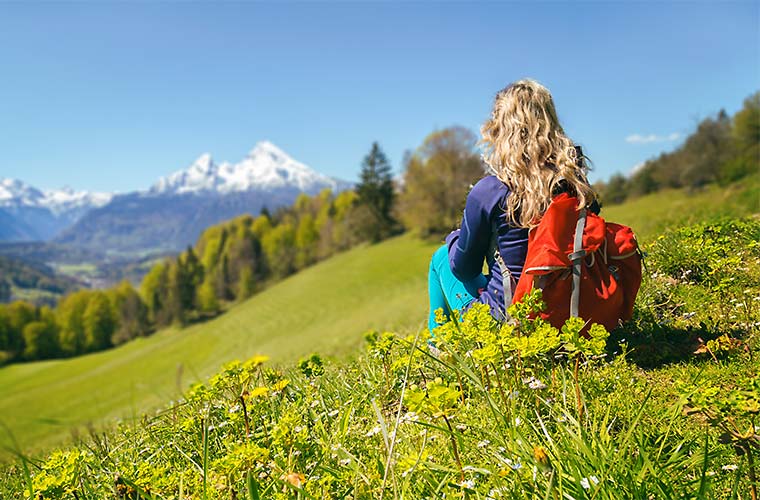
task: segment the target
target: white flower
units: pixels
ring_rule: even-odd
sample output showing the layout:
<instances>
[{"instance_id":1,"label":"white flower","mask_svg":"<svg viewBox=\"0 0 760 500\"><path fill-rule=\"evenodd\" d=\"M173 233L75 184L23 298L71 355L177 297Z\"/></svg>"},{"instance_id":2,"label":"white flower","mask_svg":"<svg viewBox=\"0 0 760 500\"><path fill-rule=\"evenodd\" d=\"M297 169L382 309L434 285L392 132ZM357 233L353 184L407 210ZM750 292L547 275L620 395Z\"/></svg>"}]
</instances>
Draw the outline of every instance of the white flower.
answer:
<instances>
[{"instance_id":1,"label":"white flower","mask_svg":"<svg viewBox=\"0 0 760 500\"><path fill-rule=\"evenodd\" d=\"M580 483L583 488L589 490L592 482L594 486L598 485L599 481L597 477L593 475L592 475L587 478L585 477L581 479Z\"/></svg>"},{"instance_id":2,"label":"white flower","mask_svg":"<svg viewBox=\"0 0 760 500\"><path fill-rule=\"evenodd\" d=\"M737 469L738 467L737 465L733 464L730 464L722 466L722 470L729 471L733 471Z\"/></svg>"},{"instance_id":3,"label":"white flower","mask_svg":"<svg viewBox=\"0 0 760 500\"><path fill-rule=\"evenodd\" d=\"M405 422L415 422L419 420L419 417L417 413L413 412L407 412L401 416L400 422L404 423Z\"/></svg>"},{"instance_id":4,"label":"white flower","mask_svg":"<svg viewBox=\"0 0 760 500\"><path fill-rule=\"evenodd\" d=\"M547 386L540 380L534 377L531 377L523 379L523 383L527 385L532 390L536 390L545 389Z\"/></svg>"},{"instance_id":5,"label":"white flower","mask_svg":"<svg viewBox=\"0 0 760 500\"><path fill-rule=\"evenodd\" d=\"M516 417L514 421L515 427L520 426L522 421L520 417Z\"/></svg>"},{"instance_id":6,"label":"white flower","mask_svg":"<svg viewBox=\"0 0 760 500\"><path fill-rule=\"evenodd\" d=\"M483 440L477 443L477 447L483 449L481 448L486 448L490 443L490 441L488 440Z\"/></svg>"},{"instance_id":7,"label":"white flower","mask_svg":"<svg viewBox=\"0 0 760 500\"><path fill-rule=\"evenodd\" d=\"M351 459L349 458L345 458L347 459L343 459L338 462L340 466L347 466L351 463Z\"/></svg>"},{"instance_id":8,"label":"white flower","mask_svg":"<svg viewBox=\"0 0 760 500\"><path fill-rule=\"evenodd\" d=\"M457 424L455 428L461 432L463 432L468 429L467 425L463 424Z\"/></svg>"},{"instance_id":9,"label":"white flower","mask_svg":"<svg viewBox=\"0 0 760 500\"><path fill-rule=\"evenodd\" d=\"M366 437L369 437L373 436L377 434L381 431L381 427L378 425L376 425L365 434Z\"/></svg>"},{"instance_id":10,"label":"white flower","mask_svg":"<svg viewBox=\"0 0 760 500\"><path fill-rule=\"evenodd\" d=\"M475 485L475 481L470 479L471 480L466 480L463 482L461 484L462 487L470 489L474 489Z\"/></svg>"}]
</instances>

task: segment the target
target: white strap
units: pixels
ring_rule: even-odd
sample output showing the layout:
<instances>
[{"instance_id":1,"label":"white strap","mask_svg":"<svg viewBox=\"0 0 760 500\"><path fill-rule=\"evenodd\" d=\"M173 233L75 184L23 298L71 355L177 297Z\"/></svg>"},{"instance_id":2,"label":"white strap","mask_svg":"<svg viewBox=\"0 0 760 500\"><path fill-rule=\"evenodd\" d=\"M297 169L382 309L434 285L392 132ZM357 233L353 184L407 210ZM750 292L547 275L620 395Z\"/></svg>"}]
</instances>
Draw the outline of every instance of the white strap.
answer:
<instances>
[{"instance_id":1,"label":"white strap","mask_svg":"<svg viewBox=\"0 0 760 500\"><path fill-rule=\"evenodd\" d=\"M582 208L579 213L578 220L576 225L574 243L573 253L568 256L572 262L572 271L573 275L571 299L570 304L570 313L571 317L579 317L580 288L582 265L586 253L582 246L583 240L583 232L585 228L586 218L586 209Z\"/></svg>"}]
</instances>

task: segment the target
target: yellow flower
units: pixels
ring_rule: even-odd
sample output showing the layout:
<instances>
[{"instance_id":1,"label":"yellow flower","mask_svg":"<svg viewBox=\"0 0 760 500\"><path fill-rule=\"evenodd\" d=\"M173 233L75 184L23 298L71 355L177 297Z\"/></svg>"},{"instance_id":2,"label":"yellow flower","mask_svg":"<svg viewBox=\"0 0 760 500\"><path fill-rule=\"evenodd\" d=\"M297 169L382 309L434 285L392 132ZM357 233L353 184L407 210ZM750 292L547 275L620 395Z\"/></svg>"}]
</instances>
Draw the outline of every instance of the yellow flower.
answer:
<instances>
[{"instance_id":1,"label":"yellow flower","mask_svg":"<svg viewBox=\"0 0 760 500\"><path fill-rule=\"evenodd\" d=\"M286 481L295 487L300 488L303 484L305 480L305 476L300 473L290 472L292 473L284 474L281 478L281 480Z\"/></svg>"},{"instance_id":2,"label":"yellow flower","mask_svg":"<svg viewBox=\"0 0 760 500\"><path fill-rule=\"evenodd\" d=\"M549 464L549 458L545 449L541 446L535 446L533 449L533 455L538 464L546 468Z\"/></svg>"},{"instance_id":3,"label":"yellow flower","mask_svg":"<svg viewBox=\"0 0 760 500\"><path fill-rule=\"evenodd\" d=\"M262 397L266 396L269 392L269 388L265 387L255 387L250 393L250 397L253 398Z\"/></svg>"},{"instance_id":4,"label":"yellow flower","mask_svg":"<svg viewBox=\"0 0 760 500\"><path fill-rule=\"evenodd\" d=\"M269 356L263 355L255 355L246 362L246 368L251 369L256 368L269 360Z\"/></svg>"},{"instance_id":5,"label":"yellow flower","mask_svg":"<svg viewBox=\"0 0 760 500\"><path fill-rule=\"evenodd\" d=\"M290 381L287 379L282 379L274 384L271 389L276 392L282 390L290 384Z\"/></svg>"}]
</instances>

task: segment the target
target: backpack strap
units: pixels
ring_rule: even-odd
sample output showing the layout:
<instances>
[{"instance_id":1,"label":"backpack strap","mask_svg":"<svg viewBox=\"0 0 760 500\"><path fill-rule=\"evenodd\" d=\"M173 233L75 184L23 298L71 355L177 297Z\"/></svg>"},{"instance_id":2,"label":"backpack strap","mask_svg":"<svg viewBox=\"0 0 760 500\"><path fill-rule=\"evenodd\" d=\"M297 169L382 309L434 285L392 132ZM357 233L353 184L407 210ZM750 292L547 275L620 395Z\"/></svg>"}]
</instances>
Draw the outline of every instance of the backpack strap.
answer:
<instances>
[{"instance_id":1,"label":"backpack strap","mask_svg":"<svg viewBox=\"0 0 760 500\"><path fill-rule=\"evenodd\" d=\"M511 273L499 251L497 238L498 230L498 218L492 222L490 250L494 260L498 263L501 271L504 302L504 319L509 320L510 318L507 309L511 304L513 297L512 284L513 286L514 279Z\"/></svg>"},{"instance_id":2,"label":"backpack strap","mask_svg":"<svg viewBox=\"0 0 760 500\"><path fill-rule=\"evenodd\" d=\"M582 265L586 252L583 248L583 233L585 228L586 218L586 209L582 208L579 213L578 220L576 226L575 232L573 253L569 254L568 257L572 262L572 273L573 277L571 298L570 305L570 317L579 317L580 286Z\"/></svg>"}]
</instances>

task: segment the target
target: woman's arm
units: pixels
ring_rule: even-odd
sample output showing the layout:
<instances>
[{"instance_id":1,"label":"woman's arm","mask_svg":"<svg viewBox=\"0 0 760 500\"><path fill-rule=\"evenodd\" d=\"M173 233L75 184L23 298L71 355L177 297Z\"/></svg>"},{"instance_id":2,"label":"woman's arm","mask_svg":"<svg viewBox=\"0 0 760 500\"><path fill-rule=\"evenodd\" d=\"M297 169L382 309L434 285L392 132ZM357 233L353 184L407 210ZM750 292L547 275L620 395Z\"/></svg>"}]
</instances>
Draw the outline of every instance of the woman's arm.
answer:
<instances>
[{"instance_id":1,"label":"woman's arm","mask_svg":"<svg viewBox=\"0 0 760 500\"><path fill-rule=\"evenodd\" d=\"M490 246L492 234L491 213L495 205L503 196L503 185L493 175L482 179L473 187L467 197L461 229L453 232L445 239L449 250L449 261L452 272L461 282L467 282L480 276L485 258Z\"/></svg>"}]
</instances>

